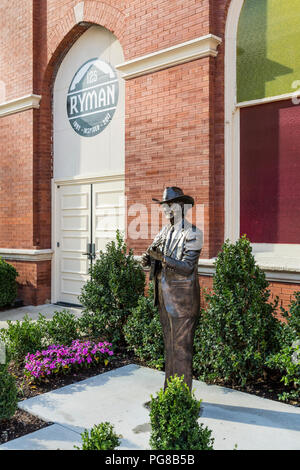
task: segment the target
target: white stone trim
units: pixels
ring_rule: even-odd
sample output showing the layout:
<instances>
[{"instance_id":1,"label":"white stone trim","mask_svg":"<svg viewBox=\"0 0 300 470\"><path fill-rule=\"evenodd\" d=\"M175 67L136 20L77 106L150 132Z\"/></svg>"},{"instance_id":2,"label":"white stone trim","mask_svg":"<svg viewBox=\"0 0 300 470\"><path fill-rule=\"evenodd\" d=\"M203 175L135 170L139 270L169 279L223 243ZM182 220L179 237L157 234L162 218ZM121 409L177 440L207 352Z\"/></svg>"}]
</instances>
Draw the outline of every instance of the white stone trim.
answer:
<instances>
[{"instance_id":1,"label":"white stone trim","mask_svg":"<svg viewBox=\"0 0 300 470\"><path fill-rule=\"evenodd\" d=\"M237 108L241 108L260 105L275 102L282 101L290 99L299 99L299 91L297 92L298 91L289 93L281 95L280 95L253 100L241 102L237 103L236 106Z\"/></svg>"},{"instance_id":2,"label":"white stone trim","mask_svg":"<svg viewBox=\"0 0 300 470\"><path fill-rule=\"evenodd\" d=\"M260 262L256 255L255 254L255 256L257 263L261 269L265 272L266 278L269 282L280 282L300 284L300 268L287 268L284 264L283 266L274 259L265 261L265 263L261 258ZM215 273L215 268L214 263L216 259L214 258L212 259L200 259L198 266L198 274L201 276L207 276L212 277Z\"/></svg>"},{"instance_id":3,"label":"white stone trim","mask_svg":"<svg viewBox=\"0 0 300 470\"><path fill-rule=\"evenodd\" d=\"M34 262L40 261L51 260L52 258L53 250L49 249L34 250L26 249L18 249L4 248L0 248L0 257L6 260L23 261L36 261Z\"/></svg>"},{"instance_id":4,"label":"white stone trim","mask_svg":"<svg viewBox=\"0 0 300 470\"><path fill-rule=\"evenodd\" d=\"M108 181L125 180L125 174L114 173L110 173L112 174L109 174L97 176L76 177L70 178L55 178L52 180L55 185L79 184L90 184L98 182Z\"/></svg>"},{"instance_id":5,"label":"white stone trim","mask_svg":"<svg viewBox=\"0 0 300 470\"><path fill-rule=\"evenodd\" d=\"M280 282L289 283L300 284L300 268L287 268L279 264L274 258L271 263L270 260L263 262L263 260L259 261L255 255L257 263L261 269L265 272L266 278L270 282ZM211 277L215 275L215 264L216 258L206 259L201 259L200 257L198 265L198 272L199 276L206 276ZM139 256L135 256L136 260L140 262L142 258ZM150 269L146 267L145 271L149 271Z\"/></svg>"},{"instance_id":6,"label":"white stone trim","mask_svg":"<svg viewBox=\"0 0 300 470\"><path fill-rule=\"evenodd\" d=\"M263 269L265 273L266 277L266 279L270 282L281 282L293 284L300 284L300 273L285 272L279 271L273 270L275 271L270 271L266 269Z\"/></svg>"},{"instance_id":7,"label":"white stone trim","mask_svg":"<svg viewBox=\"0 0 300 470\"><path fill-rule=\"evenodd\" d=\"M84 1L80 1L75 7L74 5L74 12L76 23L79 23L83 21L84 19Z\"/></svg>"},{"instance_id":8,"label":"white stone trim","mask_svg":"<svg viewBox=\"0 0 300 470\"><path fill-rule=\"evenodd\" d=\"M200 257L198 264L198 274L202 276L213 276L215 273L215 268L214 263L216 260L216 258L206 259L201 259Z\"/></svg>"},{"instance_id":9,"label":"white stone trim","mask_svg":"<svg viewBox=\"0 0 300 470\"><path fill-rule=\"evenodd\" d=\"M222 39L212 34L209 34L204 36L152 53L136 58L118 65L115 68L121 72L122 79L131 79L143 75L161 70L193 60L209 56L216 57L218 53L217 49L222 40Z\"/></svg>"},{"instance_id":10,"label":"white stone trim","mask_svg":"<svg viewBox=\"0 0 300 470\"><path fill-rule=\"evenodd\" d=\"M300 244L282 244L260 243L253 243L252 246L253 253L257 262L264 270L268 271L291 272L300 274Z\"/></svg>"},{"instance_id":11,"label":"white stone trim","mask_svg":"<svg viewBox=\"0 0 300 470\"><path fill-rule=\"evenodd\" d=\"M0 117L4 117L13 114L17 113L31 109L39 109L41 97L40 95L31 94L9 101L0 104Z\"/></svg>"}]
</instances>

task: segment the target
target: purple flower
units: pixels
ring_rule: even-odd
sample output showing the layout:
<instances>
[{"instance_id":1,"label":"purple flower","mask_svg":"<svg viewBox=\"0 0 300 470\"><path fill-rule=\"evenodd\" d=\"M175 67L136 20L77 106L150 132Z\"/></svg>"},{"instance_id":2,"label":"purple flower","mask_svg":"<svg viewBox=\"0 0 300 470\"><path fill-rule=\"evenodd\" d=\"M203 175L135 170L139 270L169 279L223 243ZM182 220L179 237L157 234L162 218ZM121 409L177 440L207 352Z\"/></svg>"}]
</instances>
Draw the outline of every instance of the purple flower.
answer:
<instances>
[{"instance_id":1,"label":"purple flower","mask_svg":"<svg viewBox=\"0 0 300 470\"><path fill-rule=\"evenodd\" d=\"M79 340L74 340L69 347L62 345L50 345L46 350L38 351L34 354L27 354L25 358L25 370L33 376L33 377L38 378L53 374L56 369L60 370L64 366L80 364L84 365L92 363L94 358L101 359L99 358L107 359L108 356L112 356L114 353L111 348L112 344L105 342L100 342L96 344L90 341L82 342Z\"/></svg>"}]
</instances>

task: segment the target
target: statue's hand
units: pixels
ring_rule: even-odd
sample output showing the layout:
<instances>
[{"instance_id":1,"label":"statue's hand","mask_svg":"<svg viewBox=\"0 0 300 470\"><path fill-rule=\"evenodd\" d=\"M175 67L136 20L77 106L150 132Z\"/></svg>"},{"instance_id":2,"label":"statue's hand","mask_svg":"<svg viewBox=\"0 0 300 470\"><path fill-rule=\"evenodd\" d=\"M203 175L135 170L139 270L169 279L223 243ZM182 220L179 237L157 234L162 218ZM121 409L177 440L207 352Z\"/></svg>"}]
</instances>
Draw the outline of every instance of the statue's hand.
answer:
<instances>
[{"instance_id":1,"label":"statue's hand","mask_svg":"<svg viewBox=\"0 0 300 470\"><path fill-rule=\"evenodd\" d=\"M158 248L154 249L150 249L149 252L150 256L154 259L158 260L159 261L163 261L164 259L164 255L162 251Z\"/></svg>"},{"instance_id":2,"label":"statue's hand","mask_svg":"<svg viewBox=\"0 0 300 470\"><path fill-rule=\"evenodd\" d=\"M150 265L150 258L149 254L145 253L141 256L141 265L144 267L146 267Z\"/></svg>"}]
</instances>

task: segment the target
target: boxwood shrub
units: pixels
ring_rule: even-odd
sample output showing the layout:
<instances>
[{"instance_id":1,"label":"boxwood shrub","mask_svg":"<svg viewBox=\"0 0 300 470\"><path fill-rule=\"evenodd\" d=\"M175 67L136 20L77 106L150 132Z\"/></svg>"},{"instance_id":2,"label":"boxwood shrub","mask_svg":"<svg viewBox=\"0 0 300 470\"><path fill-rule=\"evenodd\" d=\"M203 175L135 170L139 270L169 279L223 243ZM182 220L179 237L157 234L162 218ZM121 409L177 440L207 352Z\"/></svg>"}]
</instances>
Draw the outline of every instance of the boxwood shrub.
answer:
<instances>
[{"instance_id":1,"label":"boxwood shrub","mask_svg":"<svg viewBox=\"0 0 300 470\"><path fill-rule=\"evenodd\" d=\"M90 431L86 430L81 434L82 447L74 446L75 449L80 450L93 450L91 451L100 450L113 450L117 448L121 444L120 438L121 436L117 435L112 424L108 422L104 422L99 424L92 427Z\"/></svg>"},{"instance_id":2,"label":"boxwood shrub","mask_svg":"<svg viewBox=\"0 0 300 470\"><path fill-rule=\"evenodd\" d=\"M6 420L10 419L14 414L17 408L17 387L15 378L8 372L7 364L0 364L0 422Z\"/></svg>"},{"instance_id":3,"label":"boxwood shrub","mask_svg":"<svg viewBox=\"0 0 300 470\"><path fill-rule=\"evenodd\" d=\"M17 284L16 280L18 273L14 267L5 261L0 257L0 308L12 305L16 299L17 295Z\"/></svg>"},{"instance_id":4,"label":"boxwood shrub","mask_svg":"<svg viewBox=\"0 0 300 470\"><path fill-rule=\"evenodd\" d=\"M25 360L25 356L29 353L34 353L38 350L41 350L45 344L45 330L47 323L44 316L40 314L38 320L34 321L27 315L24 316L22 320L13 321L9 320L7 321L8 327L0 329L0 338L5 344L8 357L9 360L14 360L21 363Z\"/></svg>"},{"instance_id":5,"label":"boxwood shrub","mask_svg":"<svg viewBox=\"0 0 300 470\"><path fill-rule=\"evenodd\" d=\"M165 390L161 389L156 397L151 396L150 409L151 430L150 443L151 448L155 450L213 450L213 444L214 440L211 436L212 432L202 424L198 423L201 401L198 401L190 391L186 383L184 383L183 377L174 376L169 378L167 386Z\"/></svg>"},{"instance_id":6,"label":"boxwood shrub","mask_svg":"<svg viewBox=\"0 0 300 470\"><path fill-rule=\"evenodd\" d=\"M142 268L138 261L135 259L131 250L128 251L125 243L122 238L121 234L117 231L116 240L111 242L106 245L106 250L100 252L99 258L90 269L90 279L84 286L81 293L80 300L84 308L80 323L82 331L89 335L106 339L118 347L125 344L123 329L131 310L137 305L139 297L144 294L145 282L145 276Z\"/></svg>"},{"instance_id":7,"label":"boxwood shrub","mask_svg":"<svg viewBox=\"0 0 300 470\"><path fill-rule=\"evenodd\" d=\"M131 349L136 355L139 358L146 363L149 367L153 367L161 370L164 365L164 345L162 328L157 307L154 306L153 299L153 284L152 281L149 285L149 289L148 296L142 296L139 298L137 306L132 310L124 327L125 338L129 349Z\"/></svg>"},{"instance_id":8,"label":"boxwood shrub","mask_svg":"<svg viewBox=\"0 0 300 470\"><path fill-rule=\"evenodd\" d=\"M288 311L281 306L281 311L287 322L281 324L281 334L279 339L280 345L280 351L276 353L271 353L266 360L266 366L273 372L279 373L281 377L281 381L287 389L284 392L279 394L278 398L283 401L294 400L292 399L299 400L300 396L300 292L294 292L294 299L289 306Z\"/></svg>"},{"instance_id":9,"label":"boxwood shrub","mask_svg":"<svg viewBox=\"0 0 300 470\"><path fill-rule=\"evenodd\" d=\"M205 380L222 379L232 384L237 383L242 385L262 375L266 357L270 352L278 352L281 323L275 317L278 304L278 299L271 301L267 281L264 273L256 263L254 258L249 240L244 236L234 244L226 241L215 263L216 271L213 281L213 291L206 296L208 307L202 313L195 336L195 352L193 362L194 370L198 378Z\"/></svg>"}]
</instances>

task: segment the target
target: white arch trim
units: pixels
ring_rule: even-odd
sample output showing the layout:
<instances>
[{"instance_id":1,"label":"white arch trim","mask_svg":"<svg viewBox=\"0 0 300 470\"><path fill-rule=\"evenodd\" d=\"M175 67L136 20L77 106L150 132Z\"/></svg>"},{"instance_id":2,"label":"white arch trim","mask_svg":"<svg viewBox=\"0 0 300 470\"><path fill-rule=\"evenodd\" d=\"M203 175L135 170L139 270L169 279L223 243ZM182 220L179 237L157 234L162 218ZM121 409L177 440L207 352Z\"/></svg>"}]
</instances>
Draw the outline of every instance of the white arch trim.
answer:
<instances>
[{"instance_id":1,"label":"white arch trim","mask_svg":"<svg viewBox=\"0 0 300 470\"><path fill-rule=\"evenodd\" d=\"M240 108L256 104L264 104L265 102L276 101L294 96L294 94L268 98L269 99L259 100L253 102L237 103L236 61L237 37L239 19L243 5L245 0L232 0L228 12L225 33L225 239L235 242L240 237ZM276 276L271 279L273 280L287 282L291 275L290 272L294 273L290 281L297 282L300 278L300 244L278 244L254 243L252 246L255 257L258 263L266 272L270 271L277 272Z\"/></svg>"},{"instance_id":2,"label":"white arch trim","mask_svg":"<svg viewBox=\"0 0 300 470\"><path fill-rule=\"evenodd\" d=\"M240 228L240 160L239 156L240 150L240 113L237 105L236 61L237 36L239 17L245 0L232 0L228 12L225 33L225 239L229 239L233 242L239 238Z\"/></svg>"}]
</instances>

